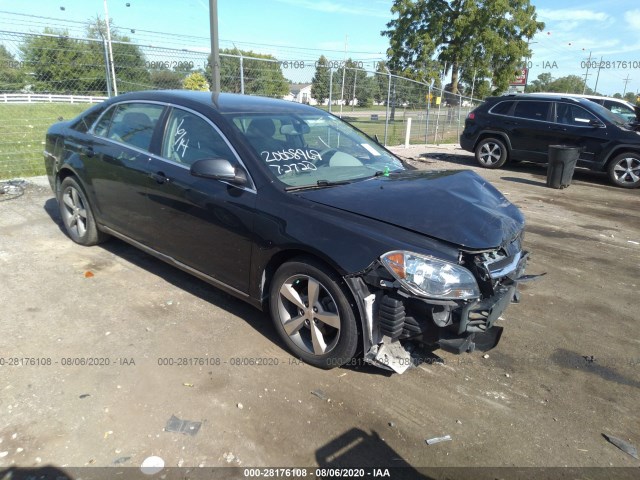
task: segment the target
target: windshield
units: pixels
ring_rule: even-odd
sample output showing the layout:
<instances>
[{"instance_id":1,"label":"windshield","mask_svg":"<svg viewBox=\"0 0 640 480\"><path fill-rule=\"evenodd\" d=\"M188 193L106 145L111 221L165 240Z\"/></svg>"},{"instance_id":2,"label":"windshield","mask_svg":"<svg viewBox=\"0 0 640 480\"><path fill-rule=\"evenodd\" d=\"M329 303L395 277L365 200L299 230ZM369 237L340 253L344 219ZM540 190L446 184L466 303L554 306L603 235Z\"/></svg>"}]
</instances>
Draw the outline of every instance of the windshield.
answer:
<instances>
[{"instance_id":1,"label":"windshield","mask_svg":"<svg viewBox=\"0 0 640 480\"><path fill-rule=\"evenodd\" d=\"M228 114L266 165L273 177L290 187L320 186L338 182L352 181L390 172L404 170L402 163L395 157L345 122L325 112L320 110L311 113L265 114L241 113Z\"/></svg>"}]
</instances>

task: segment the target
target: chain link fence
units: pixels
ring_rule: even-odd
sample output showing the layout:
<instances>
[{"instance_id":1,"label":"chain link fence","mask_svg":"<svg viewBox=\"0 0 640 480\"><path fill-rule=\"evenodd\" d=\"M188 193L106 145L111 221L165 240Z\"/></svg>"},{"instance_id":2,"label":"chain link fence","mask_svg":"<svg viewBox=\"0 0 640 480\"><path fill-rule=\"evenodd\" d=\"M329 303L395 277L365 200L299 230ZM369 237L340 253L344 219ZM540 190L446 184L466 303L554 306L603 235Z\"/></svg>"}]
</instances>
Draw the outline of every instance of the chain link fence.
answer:
<instances>
[{"instance_id":1,"label":"chain link fence","mask_svg":"<svg viewBox=\"0 0 640 480\"><path fill-rule=\"evenodd\" d=\"M0 116L5 132L0 139L0 179L44 174L42 156L45 132L50 125L60 119L71 119L92 104L114 95L131 91L155 89L209 89L211 74L208 51L154 47L113 40L110 50L106 40L99 38L79 38L56 34L37 34L0 31ZM233 49L220 54L221 90L226 92L273 97L317 106L339 116L386 145L441 143L457 142L467 114L475 104L471 98L451 94L428 85L390 74L377 62L318 60L278 60L272 57Z\"/></svg>"}]
</instances>

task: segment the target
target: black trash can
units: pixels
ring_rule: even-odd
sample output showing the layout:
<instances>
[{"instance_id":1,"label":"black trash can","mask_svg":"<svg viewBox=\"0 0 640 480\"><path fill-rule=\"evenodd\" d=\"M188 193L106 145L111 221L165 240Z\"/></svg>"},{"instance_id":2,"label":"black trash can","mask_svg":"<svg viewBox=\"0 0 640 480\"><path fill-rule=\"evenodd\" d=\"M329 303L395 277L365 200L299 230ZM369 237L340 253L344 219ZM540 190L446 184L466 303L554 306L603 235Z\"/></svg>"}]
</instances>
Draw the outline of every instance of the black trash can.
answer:
<instances>
[{"instance_id":1,"label":"black trash can","mask_svg":"<svg viewBox=\"0 0 640 480\"><path fill-rule=\"evenodd\" d=\"M577 161L581 150L580 148L566 145L549 145L548 158L547 178L546 185L551 188L559 189L567 187L570 185Z\"/></svg>"}]
</instances>

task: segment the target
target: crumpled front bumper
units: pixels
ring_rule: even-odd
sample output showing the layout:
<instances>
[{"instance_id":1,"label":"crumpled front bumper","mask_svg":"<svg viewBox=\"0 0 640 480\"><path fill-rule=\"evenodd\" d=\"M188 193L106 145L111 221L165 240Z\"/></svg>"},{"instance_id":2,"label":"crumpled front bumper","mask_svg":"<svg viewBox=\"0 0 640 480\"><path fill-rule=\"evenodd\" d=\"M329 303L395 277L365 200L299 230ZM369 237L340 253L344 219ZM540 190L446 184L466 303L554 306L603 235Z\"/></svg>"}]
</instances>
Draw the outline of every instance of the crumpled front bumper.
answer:
<instances>
[{"instance_id":1,"label":"crumpled front bumper","mask_svg":"<svg viewBox=\"0 0 640 480\"><path fill-rule=\"evenodd\" d=\"M364 274L349 276L345 278L359 304L363 326L364 360L386 369L402 373L413 364L410 353L405 347L406 341L417 342L435 349L439 348L457 354L478 350L485 351L495 348L501 337L503 328L495 324L511 302L518 302L518 283L533 280L538 276L524 276L528 253L523 251L517 268L493 283L491 295L474 301L436 300L418 297L407 292L396 282L384 277L384 270L373 264Z\"/></svg>"}]
</instances>

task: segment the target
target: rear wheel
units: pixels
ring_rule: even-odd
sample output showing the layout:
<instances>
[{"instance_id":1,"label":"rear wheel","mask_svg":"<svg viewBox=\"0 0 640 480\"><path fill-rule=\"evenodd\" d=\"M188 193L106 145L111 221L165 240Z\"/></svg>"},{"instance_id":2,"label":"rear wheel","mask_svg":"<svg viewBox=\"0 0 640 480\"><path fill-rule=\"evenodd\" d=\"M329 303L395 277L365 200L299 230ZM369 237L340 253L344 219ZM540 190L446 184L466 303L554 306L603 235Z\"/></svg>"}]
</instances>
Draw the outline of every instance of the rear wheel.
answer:
<instances>
[{"instance_id":1,"label":"rear wheel","mask_svg":"<svg viewBox=\"0 0 640 480\"><path fill-rule=\"evenodd\" d=\"M612 182L617 186L625 188L636 188L640 186L640 154L634 153L623 153L614 158L610 163L608 167L608 173Z\"/></svg>"},{"instance_id":2,"label":"rear wheel","mask_svg":"<svg viewBox=\"0 0 640 480\"><path fill-rule=\"evenodd\" d=\"M341 365L352 359L356 352L358 341L358 331L354 311L349 301L349 295L344 284L336 273L312 259L296 259L282 265L275 274L270 288L270 312L278 333L293 354L311 365L327 369Z\"/></svg>"},{"instance_id":3,"label":"rear wheel","mask_svg":"<svg viewBox=\"0 0 640 480\"><path fill-rule=\"evenodd\" d=\"M478 143L475 149L475 157L479 164L484 168L495 169L502 167L508 161L508 154L506 146L501 140L494 138L485 138Z\"/></svg>"},{"instance_id":4,"label":"rear wheel","mask_svg":"<svg viewBox=\"0 0 640 480\"><path fill-rule=\"evenodd\" d=\"M60 185L58 200L60 212L66 231L73 241L79 244L87 246L95 245L104 241L109 237L98 229L91 207L83 190L75 178L71 177L66 177Z\"/></svg>"}]
</instances>

